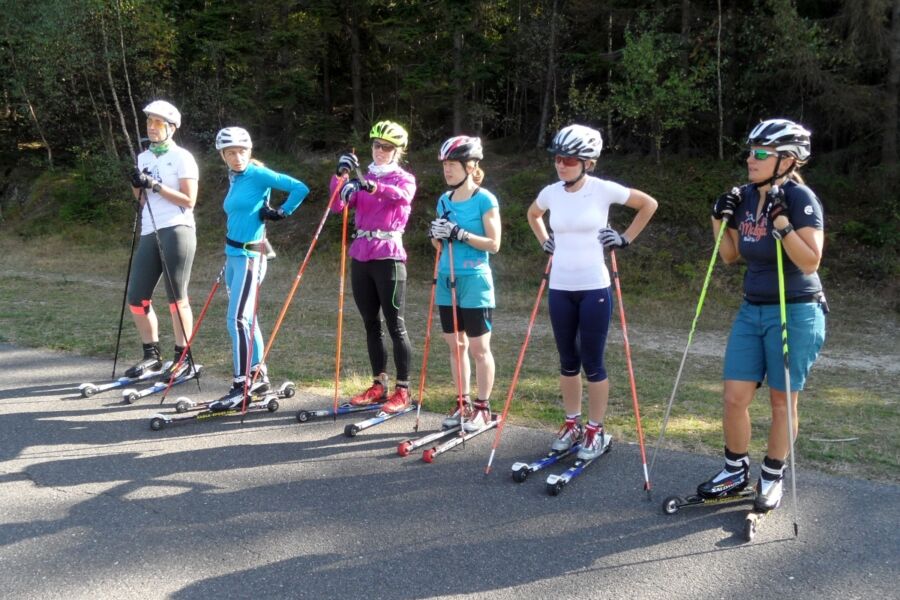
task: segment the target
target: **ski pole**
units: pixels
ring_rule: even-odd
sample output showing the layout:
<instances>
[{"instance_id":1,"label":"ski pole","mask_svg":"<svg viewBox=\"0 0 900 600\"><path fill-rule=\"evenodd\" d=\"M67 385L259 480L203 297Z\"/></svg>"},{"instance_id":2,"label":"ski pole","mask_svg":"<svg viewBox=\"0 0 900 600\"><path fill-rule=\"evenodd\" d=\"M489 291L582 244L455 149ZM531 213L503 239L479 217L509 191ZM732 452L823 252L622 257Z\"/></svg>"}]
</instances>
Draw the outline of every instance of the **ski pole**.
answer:
<instances>
[{"instance_id":1,"label":"ski pole","mask_svg":"<svg viewBox=\"0 0 900 600\"><path fill-rule=\"evenodd\" d=\"M187 343L176 364L172 369L172 373L170 377L166 388L163 393L159 404L163 404L173 384L179 369L183 363L191 349L193 341L199 330L207 311L216 292L219 287L227 265L223 265L221 270L216 278L192 330L191 334L187 341Z\"/></svg>"},{"instance_id":2,"label":"ski pole","mask_svg":"<svg viewBox=\"0 0 900 600\"><path fill-rule=\"evenodd\" d=\"M524 341L520 350L517 362L499 423L492 446L487 464L485 468L485 476L490 473L496 450L498 448L516 386L534 324L543 294L548 281L552 262L552 255L550 255L543 273L536 300L531 313Z\"/></svg>"},{"instance_id":3,"label":"ski pole","mask_svg":"<svg viewBox=\"0 0 900 600\"><path fill-rule=\"evenodd\" d=\"M659 451L663 443L668 422L685 364L686 359L701 312L721 242L727 228L727 223L723 220L709 261L701 291L692 322L687 342L685 346L675 381L667 406L661 427L659 437L652 456L649 469L651 474Z\"/></svg>"},{"instance_id":4,"label":"ski pole","mask_svg":"<svg viewBox=\"0 0 900 600\"><path fill-rule=\"evenodd\" d=\"M462 375L461 354L459 344L459 331L457 313L457 306L456 283L453 252L453 243L448 237L448 259L450 271L450 284L452 317L453 323L454 345L456 360L458 402L460 417L460 435L464 435L465 431L462 427L464 420L464 401Z\"/></svg>"},{"instance_id":5,"label":"ski pole","mask_svg":"<svg viewBox=\"0 0 900 600\"><path fill-rule=\"evenodd\" d=\"M332 193L326 206L321 219L318 225L306 254L298 270L291 288L280 311L268 341L264 350L262 362L266 363L269 353L279 331L285 316L309 262L317 241L329 214L331 205L340 189L342 183L347 177L342 175L340 182Z\"/></svg>"},{"instance_id":6,"label":"ski pole","mask_svg":"<svg viewBox=\"0 0 900 600\"><path fill-rule=\"evenodd\" d=\"M441 252L440 246L436 251L434 265L427 320L423 354L422 366L420 370L419 384L417 398L418 399L414 429L417 433L419 426L419 420L421 408L424 400L424 392L427 370L427 364L430 348L431 332L433 317L438 269Z\"/></svg>"},{"instance_id":7,"label":"ski pole","mask_svg":"<svg viewBox=\"0 0 900 600\"><path fill-rule=\"evenodd\" d=\"M630 344L627 332L627 327L622 296L620 279L618 271L615 251L611 249L610 254L613 280L614 280L617 297L627 365L628 369L633 405L636 421L636 427L640 449L644 480L644 488L650 501L652 496L645 449L636 385L632 362Z\"/></svg>"},{"instance_id":8,"label":"ski pole","mask_svg":"<svg viewBox=\"0 0 900 600\"><path fill-rule=\"evenodd\" d=\"M140 204L135 209L132 230L132 238L130 254L127 268L121 308L114 355L114 359L111 378L115 378L116 369L118 356L120 348L120 343L124 320L124 316L127 298L128 285L132 268L134 252L138 235L137 234L137 228L139 217L139 212Z\"/></svg>"},{"instance_id":9,"label":"ski pole","mask_svg":"<svg viewBox=\"0 0 900 600\"><path fill-rule=\"evenodd\" d=\"M787 432L789 444L789 457L791 478L793 526L795 537L799 534L798 523L798 507L796 491L796 475L794 455L794 438L793 415L794 405L790 382L790 368L785 291L782 240L778 239L776 243L776 248L778 275L780 314L783 359L784 365L785 389L787 408ZM773 191L777 189L777 186L773 186Z\"/></svg>"},{"instance_id":10,"label":"ski pole","mask_svg":"<svg viewBox=\"0 0 900 600\"><path fill-rule=\"evenodd\" d=\"M258 265L256 269L254 306L250 329L248 330L247 345L247 355L245 371L243 396L241 410L241 423L243 424L249 398L251 385L256 380L256 376L251 377L250 368L251 370L255 341L255 333L258 326L258 311L260 299L260 290L262 282L262 271L265 258L264 249L260 251L257 259ZM260 371L265 363L261 361L258 366L257 371L257 376ZM262 245L265 246L265 232L264 235Z\"/></svg>"},{"instance_id":11,"label":"ski pole","mask_svg":"<svg viewBox=\"0 0 900 600\"><path fill-rule=\"evenodd\" d=\"M347 248L348 217L349 213L349 203L345 203L343 210L341 249L340 272L338 303L338 316L336 338L335 375L333 406L334 421L336 421L337 415L340 381L341 352L342 348L342 330L345 289Z\"/></svg>"}]
</instances>

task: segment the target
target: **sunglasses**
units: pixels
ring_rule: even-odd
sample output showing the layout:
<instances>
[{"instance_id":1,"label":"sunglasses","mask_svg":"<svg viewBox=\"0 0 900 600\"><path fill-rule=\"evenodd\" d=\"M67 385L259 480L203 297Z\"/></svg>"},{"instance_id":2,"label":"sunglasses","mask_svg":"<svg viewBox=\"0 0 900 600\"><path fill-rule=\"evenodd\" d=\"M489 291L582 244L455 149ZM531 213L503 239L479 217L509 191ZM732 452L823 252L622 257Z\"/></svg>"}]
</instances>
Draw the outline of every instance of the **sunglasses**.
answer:
<instances>
[{"instance_id":1,"label":"sunglasses","mask_svg":"<svg viewBox=\"0 0 900 600\"><path fill-rule=\"evenodd\" d=\"M577 157L565 156L557 155L555 158L555 162L558 164L562 164L567 167L571 167L579 165L582 161Z\"/></svg>"},{"instance_id":2,"label":"sunglasses","mask_svg":"<svg viewBox=\"0 0 900 600\"><path fill-rule=\"evenodd\" d=\"M745 159L751 156L758 161L763 161L769 158L769 157L778 156L778 152L761 149L749 149L744 152L744 159Z\"/></svg>"},{"instance_id":3,"label":"sunglasses","mask_svg":"<svg viewBox=\"0 0 900 600\"><path fill-rule=\"evenodd\" d=\"M381 143L376 141L372 143L373 150L380 150L386 152L390 152L396 149L394 145L387 143Z\"/></svg>"}]
</instances>

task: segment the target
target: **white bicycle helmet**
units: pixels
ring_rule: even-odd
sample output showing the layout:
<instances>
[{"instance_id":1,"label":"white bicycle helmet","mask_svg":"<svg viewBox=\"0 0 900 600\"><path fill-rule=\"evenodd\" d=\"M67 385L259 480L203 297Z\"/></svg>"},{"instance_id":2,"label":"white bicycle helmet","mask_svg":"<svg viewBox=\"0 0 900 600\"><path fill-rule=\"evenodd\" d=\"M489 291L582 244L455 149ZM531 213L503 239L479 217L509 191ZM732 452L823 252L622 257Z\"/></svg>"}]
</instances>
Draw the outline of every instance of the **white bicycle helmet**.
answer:
<instances>
[{"instance_id":1,"label":"white bicycle helmet","mask_svg":"<svg viewBox=\"0 0 900 600\"><path fill-rule=\"evenodd\" d=\"M161 100L156 100L147 105L143 110L146 115L150 115L158 117L173 125L178 129L181 125L181 114L171 103Z\"/></svg>"},{"instance_id":2,"label":"white bicycle helmet","mask_svg":"<svg viewBox=\"0 0 900 600\"><path fill-rule=\"evenodd\" d=\"M252 149L252 141L250 135L245 129L238 127L227 127L222 129L216 134L215 145L217 151L221 151L226 148L231 147L239 147L248 149Z\"/></svg>"},{"instance_id":3,"label":"white bicycle helmet","mask_svg":"<svg viewBox=\"0 0 900 600\"><path fill-rule=\"evenodd\" d=\"M438 157L439 161L453 160L465 162L471 160L477 160L479 161L483 159L483 148L480 138L464 136L455 136L445 141L442 145Z\"/></svg>"},{"instance_id":4,"label":"white bicycle helmet","mask_svg":"<svg viewBox=\"0 0 900 600\"><path fill-rule=\"evenodd\" d=\"M746 144L760 146L773 147L776 151L785 153L795 158L802 163L807 161L811 155L811 133L799 124L785 119L769 119L761 122L749 133Z\"/></svg>"},{"instance_id":5,"label":"white bicycle helmet","mask_svg":"<svg viewBox=\"0 0 900 600\"><path fill-rule=\"evenodd\" d=\"M597 160L601 153L603 144L601 135L599 131L582 125L574 124L563 128L554 137L548 151L556 155L576 157L585 160Z\"/></svg>"}]
</instances>

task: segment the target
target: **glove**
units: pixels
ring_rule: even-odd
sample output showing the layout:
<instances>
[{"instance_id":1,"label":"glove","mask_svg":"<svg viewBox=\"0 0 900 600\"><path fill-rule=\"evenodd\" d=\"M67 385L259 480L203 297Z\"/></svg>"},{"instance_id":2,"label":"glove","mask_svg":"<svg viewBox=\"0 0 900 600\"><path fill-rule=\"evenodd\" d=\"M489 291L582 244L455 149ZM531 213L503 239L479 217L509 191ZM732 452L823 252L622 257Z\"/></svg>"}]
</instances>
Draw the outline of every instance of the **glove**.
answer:
<instances>
[{"instance_id":1,"label":"glove","mask_svg":"<svg viewBox=\"0 0 900 600\"><path fill-rule=\"evenodd\" d=\"M629 240L611 228L607 227L608 228L601 229L598 234L598 239L605 249L625 248L630 244Z\"/></svg>"},{"instance_id":2,"label":"glove","mask_svg":"<svg viewBox=\"0 0 900 600\"><path fill-rule=\"evenodd\" d=\"M555 248L555 241L552 233L550 236L542 245L542 248L544 252L550 255L554 254Z\"/></svg>"},{"instance_id":3,"label":"glove","mask_svg":"<svg viewBox=\"0 0 900 600\"><path fill-rule=\"evenodd\" d=\"M457 224L445 218L439 218L431 221L430 232L430 236L434 239L455 239L463 242L467 241L470 235L467 231L463 229Z\"/></svg>"},{"instance_id":4,"label":"glove","mask_svg":"<svg viewBox=\"0 0 900 600\"><path fill-rule=\"evenodd\" d=\"M368 193L372 194L376 191L377 187L376 183L369 180L365 179L360 182L363 188Z\"/></svg>"},{"instance_id":5,"label":"glove","mask_svg":"<svg viewBox=\"0 0 900 600\"><path fill-rule=\"evenodd\" d=\"M773 186L767 193L767 207L766 209L769 222L773 222L775 218L783 214L787 219L789 207L783 189L778 186Z\"/></svg>"},{"instance_id":6,"label":"glove","mask_svg":"<svg viewBox=\"0 0 900 600\"><path fill-rule=\"evenodd\" d=\"M135 168L131 177L132 186L136 188L151 189L157 192L160 182L156 180L150 175L148 171L141 171Z\"/></svg>"},{"instance_id":7,"label":"glove","mask_svg":"<svg viewBox=\"0 0 900 600\"><path fill-rule=\"evenodd\" d=\"M338 177L345 173L353 171L361 166L356 155L352 153L345 153L339 157L335 173Z\"/></svg>"},{"instance_id":8,"label":"glove","mask_svg":"<svg viewBox=\"0 0 900 600\"><path fill-rule=\"evenodd\" d=\"M260 216L262 220L278 221L282 220L288 216L281 208L274 209L267 205L264 205L260 211Z\"/></svg>"},{"instance_id":9,"label":"glove","mask_svg":"<svg viewBox=\"0 0 900 600\"><path fill-rule=\"evenodd\" d=\"M733 217L740 202L740 192L738 188L733 188L730 192L721 195L715 202L712 208L711 213L712 217L717 220L727 219L729 220Z\"/></svg>"},{"instance_id":10,"label":"glove","mask_svg":"<svg viewBox=\"0 0 900 600\"><path fill-rule=\"evenodd\" d=\"M340 194L341 199L345 202L349 202L351 196L361 189L362 185L358 179L351 179L343 185Z\"/></svg>"}]
</instances>

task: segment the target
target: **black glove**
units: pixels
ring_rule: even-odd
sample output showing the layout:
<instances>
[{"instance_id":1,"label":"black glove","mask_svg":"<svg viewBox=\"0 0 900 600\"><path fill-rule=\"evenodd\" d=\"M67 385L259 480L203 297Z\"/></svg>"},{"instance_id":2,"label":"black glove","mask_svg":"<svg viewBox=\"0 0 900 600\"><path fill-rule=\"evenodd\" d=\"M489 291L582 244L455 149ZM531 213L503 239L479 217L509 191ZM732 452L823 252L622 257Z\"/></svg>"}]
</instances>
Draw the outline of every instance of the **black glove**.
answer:
<instances>
[{"instance_id":1,"label":"black glove","mask_svg":"<svg viewBox=\"0 0 900 600\"><path fill-rule=\"evenodd\" d=\"M141 171L135 168L130 179L134 188L152 189L157 192L160 182L154 179L147 170Z\"/></svg>"},{"instance_id":2,"label":"black glove","mask_svg":"<svg viewBox=\"0 0 900 600\"><path fill-rule=\"evenodd\" d=\"M620 234L612 228L606 227L608 228L601 229L598 234L598 239L603 246L607 249L626 248L630 243L629 241L625 236Z\"/></svg>"},{"instance_id":3,"label":"black glove","mask_svg":"<svg viewBox=\"0 0 900 600\"><path fill-rule=\"evenodd\" d=\"M787 219L789 214L789 207L783 189L778 186L773 186L766 194L767 200L767 206L766 210L769 222L774 222L776 217L783 214Z\"/></svg>"},{"instance_id":4,"label":"black glove","mask_svg":"<svg viewBox=\"0 0 900 600\"><path fill-rule=\"evenodd\" d=\"M376 183L367 179L363 179L360 183L365 191L371 194L373 194L377 188Z\"/></svg>"},{"instance_id":5,"label":"black glove","mask_svg":"<svg viewBox=\"0 0 900 600\"><path fill-rule=\"evenodd\" d=\"M274 209L267 205L264 205L260 211L260 216L262 220L278 221L282 220L288 216L281 208Z\"/></svg>"},{"instance_id":6,"label":"black glove","mask_svg":"<svg viewBox=\"0 0 900 600\"><path fill-rule=\"evenodd\" d=\"M710 213L715 220L732 219L740 202L740 190L737 188L733 188L730 192L721 195L715 202Z\"/></svg>"},{"instance_id":7,"label":"black glove","mask_svg":"<svg viewBox=\"0 0 900 600\"><path fill-rule=\"evenodd\" d=\"M542 250L549 255L553 255L555 248L555 242L553 234L551 233L549 238L542 244Z\"/></svg>"},{"instance_id":8,"label":"black glove","mask_svg":"<svg viewBox=\"0 0 900 600\"><path fill-rule=\"evenodd\" d=\"M351 179L345 183L341 189L340 194L341 200L344 202L349 202L351 196L361 189L362 185L358 179Z\"/></svg>"},{"instance_id":9,"label":"black glove","mask_svg":"<svg viewBox=\"0 0 900 600\"><path fill-rule=\"evenodd\" d=\"M346 153L341 155L338 161L335 173L339 176L359 168L360 164L356 155L352 153Z\"/></svg>"}]
</instances>

